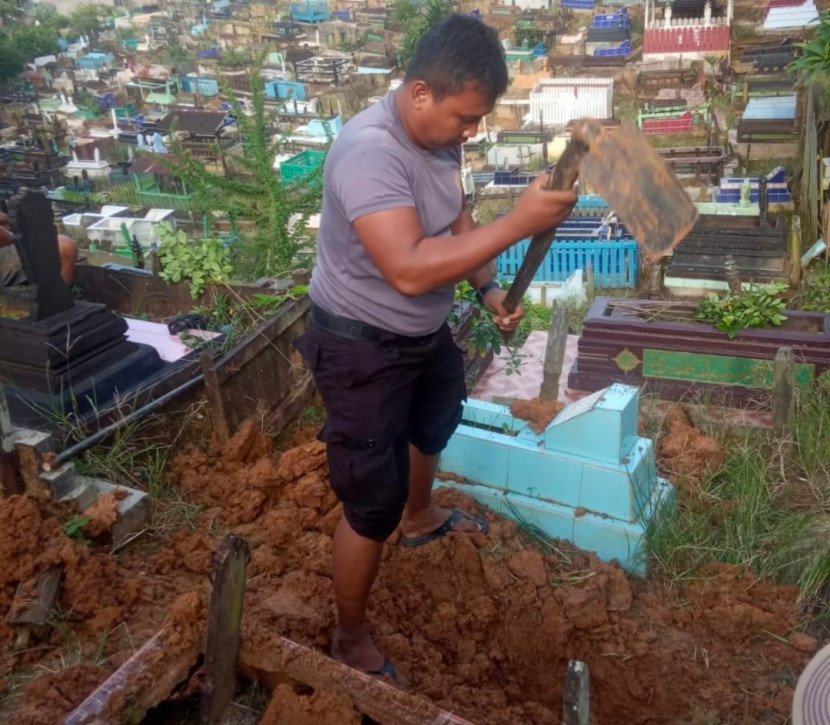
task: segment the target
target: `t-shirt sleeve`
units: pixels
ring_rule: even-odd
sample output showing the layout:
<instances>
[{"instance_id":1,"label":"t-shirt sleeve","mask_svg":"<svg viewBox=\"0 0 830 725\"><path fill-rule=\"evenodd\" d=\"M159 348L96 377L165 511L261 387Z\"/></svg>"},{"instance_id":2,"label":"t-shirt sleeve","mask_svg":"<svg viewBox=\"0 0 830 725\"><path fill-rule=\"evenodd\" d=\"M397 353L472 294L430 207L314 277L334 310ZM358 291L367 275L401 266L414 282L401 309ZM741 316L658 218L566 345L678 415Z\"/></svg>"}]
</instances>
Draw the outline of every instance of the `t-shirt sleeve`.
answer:
<instances>
[{"instance_id":1,"label":"t-shirt sleeve","mask_svg":"<svg viewBox=\"0 0 830 725\"><path fill-rule=\"evenodd\" d=\"M416 206L410 179L405 163L398 156L399 150L387 142L373 143L368 134L366 138L354 139L351 146L337 161L331 171L331 187L338 199L350 223L365 215L391 209Z\"/></svg>"}]
</instances>

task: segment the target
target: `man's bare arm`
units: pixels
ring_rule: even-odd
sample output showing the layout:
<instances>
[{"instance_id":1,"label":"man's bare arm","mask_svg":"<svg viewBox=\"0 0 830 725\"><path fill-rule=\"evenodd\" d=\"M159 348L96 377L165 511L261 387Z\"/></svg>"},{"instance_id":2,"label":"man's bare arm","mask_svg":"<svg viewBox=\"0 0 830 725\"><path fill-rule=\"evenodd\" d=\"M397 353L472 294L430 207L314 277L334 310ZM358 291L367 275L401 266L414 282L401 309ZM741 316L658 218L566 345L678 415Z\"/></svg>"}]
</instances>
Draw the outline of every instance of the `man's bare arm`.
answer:
<instances>
[{"instance_id":1,"label":"man's bare arm","mask_svg":"<svg viewBox=\"0 0 830 725\"><path fill-rule=\"evenodd\" d=\"M518 240L556 225L568 216L576 199L574 192L555 192L542 189L545 179L540 177L522 196L509 214L489 224L454 235L451 243L444 237L426 237L416 210L410 206L368 214L355 220L354 227L368 253L389 283L402 294L414 296L466 279Z\"/></svg>"},{"instance_id":2,"label":"man's bare arm","mask_svg":"<svg viewBox=\"0 0 830 725\"><path fill-rule=\"evenodd\" d=\"M472 216L472 211L465 200L462 207L461 213L451 227L453 235L460 235L474 230L479 226ZM492 262L489 261L473 272L467 279L468 283L475 289L479 288L489 281L494 277L492 270Z\"/></svg>"}]
</instances>

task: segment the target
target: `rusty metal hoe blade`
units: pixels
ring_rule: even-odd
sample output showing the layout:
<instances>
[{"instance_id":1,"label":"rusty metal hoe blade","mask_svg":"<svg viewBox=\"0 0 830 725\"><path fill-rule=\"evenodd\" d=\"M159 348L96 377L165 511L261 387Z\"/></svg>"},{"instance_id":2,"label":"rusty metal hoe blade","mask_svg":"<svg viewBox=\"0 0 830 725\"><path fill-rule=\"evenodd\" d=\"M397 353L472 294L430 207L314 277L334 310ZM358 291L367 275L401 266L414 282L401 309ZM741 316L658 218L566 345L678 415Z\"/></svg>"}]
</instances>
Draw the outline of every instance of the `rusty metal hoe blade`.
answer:
<instances>
[{"instance_id":1,"label":"rusty metal hoe blade","mask_svg":"<svg viewBox=\"0 0 830 725\"><path fill-rule=\"evenodd\" d=\"M581 161L580 176L608 203L635 238L647 256L653 259L665 256L689 233L698 216L698 210L675 175L644 134L631 123L624 123L616 130L606 130L590 118L576 123L572 138L581 140L588 148Z\"/></svg>"}]
</instances>

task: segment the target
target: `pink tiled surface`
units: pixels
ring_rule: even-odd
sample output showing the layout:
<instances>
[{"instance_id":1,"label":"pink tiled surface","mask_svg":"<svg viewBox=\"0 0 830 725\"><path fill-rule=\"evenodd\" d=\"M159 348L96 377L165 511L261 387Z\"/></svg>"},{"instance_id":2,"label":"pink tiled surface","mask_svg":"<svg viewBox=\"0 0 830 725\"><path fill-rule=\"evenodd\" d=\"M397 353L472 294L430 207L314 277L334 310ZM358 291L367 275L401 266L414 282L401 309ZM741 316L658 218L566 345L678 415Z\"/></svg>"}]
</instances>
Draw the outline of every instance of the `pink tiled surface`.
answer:
<instances>
[{"instance_id":1,"label":"pink tiled surface","mask_svg":"<svg viewBox=\"0 0 830 725\"><path fill-rule=\"evenodd\" d=\"M128 325L126 336L130 341L149 345L156 349L162 359L167 362L174 362L191 352L191 348L184 344L179 335L170 335L166 324L129 318L125 318ZM219 335L218 333L199 330L189 330L189 334L206 339L211 339Z\"/></svg>"},{"instance_id":2,"label":"pink tiled surface","mask_svg":"<svg viewBox=\"0 0 830 725\"><path fill-rule=\"evenodd\" d=\"M471 397L481 400L492 401L494 397L504 397L520 399L538 398L543 377L543 365L548 333L543 331L532 331L520 351L522 362L518 374L506 375L506 362L510 357L506 348L502 348L500 355L495 357L480 379L476 387L471 393ZM584 394L570 394L567 390L567 377L577 353L578 336L569 334L559 386L559 400L566 403L575 401Z\"/></svg>"},{"instance_id":3,"label":"pink tiled surface","mask_svg":"<svg viewBox=\"0 0 830 725\"><path fill-rule=\"evenodd\" d=\"M542 368L548 333L541 331L532 331L520 352L523 356L519 374L505 375L506 361L510 358L505 349L496 357L480 379L469 397L490 402L496 397L530 399L538 397L542 381ZM772 415L770 411L760 410L725 408L710 405L706 406L686 403L694 418L731 426L772 427ZM567 377L577 355L578 335L569 335L560 379L558 399L567 404L574 402L588 393L578 391L568 391L567 386ZM660 401L656 408L664 414L676 402L672 401Z\"/></svg>"}]
</instances>

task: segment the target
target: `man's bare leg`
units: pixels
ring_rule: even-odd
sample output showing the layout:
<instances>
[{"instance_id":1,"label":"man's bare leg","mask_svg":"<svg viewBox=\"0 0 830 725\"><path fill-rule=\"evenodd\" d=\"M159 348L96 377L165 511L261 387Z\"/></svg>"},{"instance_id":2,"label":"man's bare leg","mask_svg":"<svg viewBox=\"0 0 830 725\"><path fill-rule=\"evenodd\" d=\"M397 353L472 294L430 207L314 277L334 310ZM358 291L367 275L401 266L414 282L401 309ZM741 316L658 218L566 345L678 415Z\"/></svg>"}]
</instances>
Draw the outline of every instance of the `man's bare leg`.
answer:
<instances>
[{"instance_id":1,"label":"man's bare leg","mask_svg":"<svg viewBox=\"0 0 830 725\"><path fill-rule=\"evenodd\" d=\"M452 514L452 510L432 505L432 490L439 459L439 455L426 455L414 446L410 445L410 466L409 495L400 526L402 533L409 538L432 532L446 522ZM479 528L475 521L470 519L461 519L453 529L457 531L477 532Z\"/></svg>"},{"instance_id":2,"label":"man's bare leg","mask_svg":"<svg viewBox=\"0 0 830 725\"><path fill-rule=\"evenodd\" d=\"M333 539L333 577L337 614L337 624L332 643L332 655L352 667L367 671L377 671L383 666L385 659L371 638L366 613L368 596L377 574L381 558L383 543L358 535L343 516L337 527Z\"/></svg>"},{"instance_id":3,"label":"man's bare leg","mask_svg":"<svg viewBox=\"0 0 830 725\"><path fill-rule=\"evenodd\" d=\"M77 255L77 248L75 242L69 237L65 235L58 235L58 245L61 271L60 273L62 278L67 285L71 285L74 278Z\"/></svg>"}]
</instances>

